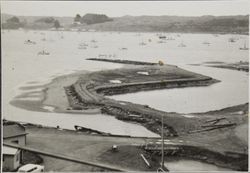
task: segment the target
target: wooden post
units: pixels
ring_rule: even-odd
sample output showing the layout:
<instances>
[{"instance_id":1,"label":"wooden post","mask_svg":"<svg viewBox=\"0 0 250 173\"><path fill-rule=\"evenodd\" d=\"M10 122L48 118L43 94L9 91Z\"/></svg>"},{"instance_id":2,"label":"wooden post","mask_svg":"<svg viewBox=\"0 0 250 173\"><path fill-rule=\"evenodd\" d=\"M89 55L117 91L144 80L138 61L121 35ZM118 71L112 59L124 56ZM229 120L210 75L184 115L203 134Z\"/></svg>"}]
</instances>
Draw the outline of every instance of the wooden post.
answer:
<instances>
[{"instance_id":1,"label":"wooden post","mask_svg":"<svg viewBox=\"0 0 250 173\"><path fill-rule=\"evenodd\" d=\"M162 117L162 134L161 132L162 138L162 156L161 160L162 158L161 163L161 167L164 171L164 135L163 130L164 126L163 119L163 114Z\"/></svg>"}]
</instances>

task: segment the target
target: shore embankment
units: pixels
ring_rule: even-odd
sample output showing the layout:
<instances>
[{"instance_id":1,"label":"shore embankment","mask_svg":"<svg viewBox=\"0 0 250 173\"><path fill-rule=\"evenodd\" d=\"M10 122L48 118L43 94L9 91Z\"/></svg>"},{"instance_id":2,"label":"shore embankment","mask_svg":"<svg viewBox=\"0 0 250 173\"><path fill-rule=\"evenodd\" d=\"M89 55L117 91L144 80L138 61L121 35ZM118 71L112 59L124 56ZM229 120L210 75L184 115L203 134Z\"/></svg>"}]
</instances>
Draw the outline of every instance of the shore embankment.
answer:
<instances>
[{"instance_id":1,"label":"shore embankment","mask_svg":"<svg viewBox=\"0 0 250 173\"><path fill-rule=\"evenodd\" d=\"M80 131L71 130L49 127L27 123L22 123L28 133L27 138L27 147L33 148L40 151L49 152L52 154L60 153L64 153L65 156L76 158L76 159L105 164L130 171L155 171L160 166L161 152L161 138L142 138L126 137L94 135ZM164 144L164 148L165 162L184 159L195 160L215 165L233 170L246 171L248 166L248 158L247 151L242 150L240 151L235 150L237 138L232 136L234 129L229 129L225 130L221 130L213 133L207 132L199 135L195 134L165 139ZM46 171L68 171L68 166L75 171L99 171L102 169L79 164L40 155L44 161ZM141 157L142 153L147 159L151 166L152 167L147 166ZM119 148L116 152L112 151L112 146L115 145ZM231 133L231 138L226 141L226 140ZM10 123L19 123L17 122L7 122ZM247 141L244 146L247 147ZM223 141L224 145L220 145Z\"/></svg>"},{"instance_id":2,"label":"shore embankment","mask_svg":"<svg viewBox=\"0 0 250 173\"><path fill-rule=\"evenodd\" d=\"M167 136L175 136L180 133L192 131L198 128L196 123L193 122L199 121L197 117L193 118L188 118L178 115L178 113L168 113L148 107L150 106L137 104L126 102L122 102L105 97L107 95L123 94L141 91L161 89L182 87L203 86L207 86L220 81L210 77L195 73L170 65L156 65L141 65L131 68L128 67L119 69L95 72L84 74L72 85L65 88L69 103L72 109L81 110L93 109L97 108L101 109L102 113L112 115L121 120L139 123L150 130L158 134L160 134L161 117L164 116L165 122L170 122L165 124L165 130L164 134ZM182 122L184 121L189 125L183 126L183 124L178 122ZM122 63L127 63L127 61L122 61ZM134 64L138 64L137 60ZM172 127L174 123L175 128ZM129 64L133 63L132 60Z\"/></svg>"}]
</instances>

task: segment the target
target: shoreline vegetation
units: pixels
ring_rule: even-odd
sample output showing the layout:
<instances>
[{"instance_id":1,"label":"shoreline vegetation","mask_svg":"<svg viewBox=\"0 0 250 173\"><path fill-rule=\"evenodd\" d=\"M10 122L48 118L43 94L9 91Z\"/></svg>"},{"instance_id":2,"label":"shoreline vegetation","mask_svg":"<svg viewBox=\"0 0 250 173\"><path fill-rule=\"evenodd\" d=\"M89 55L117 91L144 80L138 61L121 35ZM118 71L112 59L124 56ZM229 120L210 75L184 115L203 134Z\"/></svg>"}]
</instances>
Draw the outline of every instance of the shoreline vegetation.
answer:
<instances>
[{"instance_id":1,"label":"shoreline vegetation","mask_svg":"<svg viewBox=\"0 0 250 173\"><path fill-rule=\"evenodd\" d=\"M78 14L74 17L56 17L22 16L16 16L9 14L2 14L2 24L3 29L19 29L21 28L25 30L46 30L77 31L96 31L100 32L103 31L126 32L154 32L177 33L200 33L223 34L240 34L249 35L249 15L225 16L202 16L198 17L178 16L126 16L110 18L104 14L88 14L82 15Z\"/></svg>"},{"instance_id":2,"label":"shoreline vegetation","mask_svg":"<svg viewBox=\"0 0 250 173\"><path fill-rule=\"evenodd\" d=\"M164 116L164 137L175 144L166 144L171 149L165 151L169 159L177 159L188 158L194 160L198 160L235 170L244 171L248 169L248 103L219 110L202 113L183 114L174 112L166 112L154 109L148 106L110 99L104 96L109 95L129 93L148 90L181 87L188 87L207 86L220 81L206 76L188 71L172 65L156 64L138 65L138 61L114 60L104 60L99 59L98 61L107 61L121 63L125 64L125 67L120 69L91 72L82 71L69 75L62 76L55 79L50 83L46 85L46 90L42 91L47 95L36 105L54 106L53 112L66 112L83 114L91 112L107 114L115 117L120 120L139 124L145 127L154 133L161 134L161 117ZM120 137L109 135L96 134L90 129L86 131L77 130L77 132L69 130L48 130L54 128L39 126L40 130L35 126L35 130L30 132L37 135L39 131L45 131L54 134L60 133L60 131L69 131L75 137L74 133L85 135L95 138L102 137L120 139L141 139L140 146L147 138L136 138L129 136ZM131 151L143 152L153 164L155 169L159 165L160 153L144 146L144 148L137 147L130 145L124 146L124 153L132 155ZM107 149L98 154L98 158L105 162L128 168L135 168L132 164L119 163L115 160L111 158L110 149ZM14 101L11 104L29 109L30 105L26 102ZM156 142L160 139L152 138L148 142ZM44 141L43 145L50 146L49 142ZM122 156L118 154L115 158L119 160ZM137 170L146 170L141 167ZM183 141L182 143L177 141Z\"/></svg>"}]
</instances>

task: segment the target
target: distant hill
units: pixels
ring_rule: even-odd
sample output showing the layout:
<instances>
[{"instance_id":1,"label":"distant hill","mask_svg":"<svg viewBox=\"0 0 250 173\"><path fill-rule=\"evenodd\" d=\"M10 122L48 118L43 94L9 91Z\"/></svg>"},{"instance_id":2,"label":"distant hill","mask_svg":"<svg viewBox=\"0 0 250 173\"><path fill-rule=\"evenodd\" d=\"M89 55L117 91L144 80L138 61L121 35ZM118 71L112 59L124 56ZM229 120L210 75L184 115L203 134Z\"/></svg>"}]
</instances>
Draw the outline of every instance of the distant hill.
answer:
<instances>
[{"instance_id":1,"label":"distant hill","mask_svg":"<svg viewBox=\"0 0 250 173\"><path fill-rule=\"evenodd\" d=\"M248 34L249 30L249 15L227 16L206 16L194 17L172 16L126 16L120 17L110 18L105 15L93 14L87 14L81 18L81 23L87 23L87 25L79 25L78 28L83 29L93 29L99 31L123 31L146 32L175 32L198 33L235 33ZM61 25L66 28L70 28L74 26L74 17L52 17L59 21ZM21 22L24 21L31 26L38 20L45 17L43 16L38 17L36 16L17 16ZM2 14L2 22L5 23L8 18L13 17L13 15Z\"/></svg>"},{"instance_id":2,"label":"distant hill","mask_svg":"<svg viewBox=\"0 0 250 173\"><path fill-rule=\"evenodd\" d=\"M86 26L86 28L98 30L111 31L135 31L142 32L140 31L151 32L191 32L189 33L198 32L213 33L217 32L234 33L234 32L239 33L248 33L249 21L249 16L223 16L217 17L211 16L191 17L169 16L140 16L136 17L132 16L123 16L125 17L116 18L111 22Z\"/></svg>"}]
</instances>

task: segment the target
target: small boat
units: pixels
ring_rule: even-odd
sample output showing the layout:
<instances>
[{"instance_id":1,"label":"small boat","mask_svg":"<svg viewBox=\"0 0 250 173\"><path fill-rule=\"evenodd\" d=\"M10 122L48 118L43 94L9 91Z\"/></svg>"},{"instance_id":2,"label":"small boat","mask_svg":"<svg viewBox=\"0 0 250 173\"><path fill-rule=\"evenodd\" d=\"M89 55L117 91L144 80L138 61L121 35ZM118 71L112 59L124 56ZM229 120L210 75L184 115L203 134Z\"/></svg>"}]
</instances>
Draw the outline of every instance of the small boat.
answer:
<instances>
[{"instance_id":1,"label":"small boat","mask_svg":"<svg viewBox=\"0 0 250 173\"><path fill-rule=\"evenodd\" d=\"M143 42L141 42L140 41L139 45L143 46L147 44Z\"/></svg>"},{"instance_id":2,"label":"small boat","mask_svg":"<svg viewBox=\"0 0 250 173\"><path fill-rule=\"evenodd\" d=\"M168 38L165 39L171 41L174 40L176 40L172 37L168 37Z\"/></svg>"},{"instance_id":3,"label":"small boat","mask_svg":"<svg viewBox=\"0 0 250 173\"><path fill-rule=\"evenodd\" d=\"M233 38L229 38L229 40L227 41L231 42L235 42L237 41Z\"/></svg>"},{"instance_id":4,"label":"small boat","mask_svg":"<svg viewBox=\"0 0 250 173\"><path fill-rule=\"evenodd\" d=\"M86 46L87 48L88 44L84 43L80 43L79 46Z\"/></svg>"},{"instance_id":5,"label":"small boat","mask_svg":"<svg viewBox=\"0 0 250 173\"><path fill-rule=\"evenodd\" d=\"M156 43L166 43L166 41L161 40Z\"/></svg>"},{"instance_id":6,"label":"small boat","mask_svg":"<svg viewBox=\"0 0 250 173\"><path fill-rule=\"evenodd\" d=\"M125 47L121 47L123 48L120 48L120 50L129 50Z\"/></svg>"},{"instance_id":7,"label":"small boat","mask_svg":"<svg viewBox=\"0 0 250 173\"><path fill-rule=\"evenodd\" d=\"M204 41L203 44L210 46L211 43L206 41Z\"/></svg>"},{"instance_id":8,"label":"small boat","mask_svg":"<svg viewBox=\"0 0 250 173\"><path fill-rule=\"evenodd\" d=\"M96 43L98 41L94 40L91 40L92 43Z\"/></svg>"},{"instance_id":9,"label":"small boat","mask_svg":"<svg viewBox=\"0 0 250 173\"><path fill-rule=\"evenodd\" d=\"M186 46L182 41L182 43L177 46L179 47L186 47Z\"/></svg>"},{"instance_id":10,"label":"small boat","mask_svg":"<svg viewBox=\"0 0 250 173\"><path fill-rule=\"evenodd\" d=\"M36 44L36 42L29 40L27 40L23 43L26 44L31 44L29 45L34 44L32 45Z\"/></svg>"},{"instance_id":11,"label":"small boat","mask_svg":"<svg viewBox=\"0 0 250 173\"><path fill-rule=\"evenodd\" d=\"M82 45L80 45L79 44L78 49L87 49L87 47Z\"/></svg>"},{"instance_id":12,"label":"small boat","mask_svg":"<svg viewBox=\"0 0 250 173\"><path fill-rule=\"evenodd\" d=\"M163 35L159 36L159 39L166 39L166 36L161 36Z\"/></svg>"},{"instance_id":13,"label":"small boat","mask_svg":"<svg viewBox=\"0 0 250 173\"><path fill-rule=\"evenodd\" d=\"M38 55L50 55L50 53L45 51L46 50L41 50L43 51L38 52Z\"/></svg>"},{"instance_id":14,"label":"small boat","mask_svg":"<svg viewBox=\"0 0 250 173\"><path fill-rule=\"evenodd\" d=\"M247 48L246 45L246 41L244 44L244 47L238 48L241 50L249 50L248 46Z\"/></svg>"}]
</instances>

